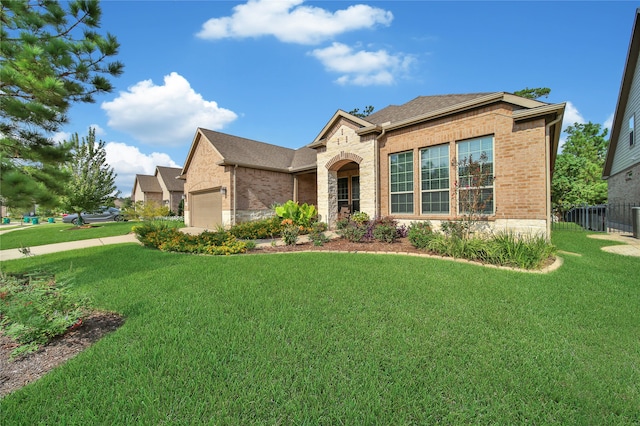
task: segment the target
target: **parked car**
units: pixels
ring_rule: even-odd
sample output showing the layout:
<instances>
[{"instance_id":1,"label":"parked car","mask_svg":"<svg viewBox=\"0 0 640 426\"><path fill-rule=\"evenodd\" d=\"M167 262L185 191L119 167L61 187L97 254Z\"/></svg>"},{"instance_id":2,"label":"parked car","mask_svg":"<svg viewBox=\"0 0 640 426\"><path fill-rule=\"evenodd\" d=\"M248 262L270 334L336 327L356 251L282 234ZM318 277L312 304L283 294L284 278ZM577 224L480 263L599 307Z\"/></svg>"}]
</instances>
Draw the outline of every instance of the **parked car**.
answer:
<instances>
[{"instance_id":1,"label":"parked car","mask_svg":"<svg viewBox=\"0 0 640 426\"><path fill-rule=\"evenodd\" d=\"M83 222L87 223L111 221L122 221L126 220L122 215L119 209L112 207L100 207L97 211L93 212L83 212L81 215ZM64 215L62 219L63 223L71 223L75 225L78 223L78 217L76 213Z\"/></svg>"}]
</instances>

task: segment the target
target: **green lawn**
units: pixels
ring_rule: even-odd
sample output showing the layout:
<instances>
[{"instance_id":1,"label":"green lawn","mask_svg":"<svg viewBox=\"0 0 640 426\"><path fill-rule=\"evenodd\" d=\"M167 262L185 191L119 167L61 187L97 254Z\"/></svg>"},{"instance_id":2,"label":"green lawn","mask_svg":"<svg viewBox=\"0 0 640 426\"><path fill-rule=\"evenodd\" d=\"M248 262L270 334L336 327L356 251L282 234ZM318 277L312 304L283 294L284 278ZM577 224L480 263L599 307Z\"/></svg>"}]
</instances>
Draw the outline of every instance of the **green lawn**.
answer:
<instances>
[{"instance_id":1,"label":"green lawn","mask_svg":"<svg viewBox=\"0 0 640 426\"><path fill-rule=\"evenodd\" d=\"M585 233L555 232L554 241L561 250L571 251L560 270L547 274L521 273L435 259L387 255L311 253L217 257L164 253L129 244L1 262L5 272L36 268L58 271L58 278L71 279L78 291L92 295L96 306L126 315L125 325L37 382L0 400L0 424L427 424L639 424L640 413L640 259L602 252L599 247L611 243L587 238Z\"/></svg>"},{"instance_id":2,"label":"green lawn","mask_svg":"<svg viewBox=\"0 0 640 426\"><path fill-rule=\"evenodd\" d=\"M37 225L28 225L23 229L15 230L0 235L0 250L24 247L31 247L48 244L114 236L125 235L131 232L131 228L138 222L107 222L103 223L94 223L92 228L77 228L71 224L58 223L52 224L45 223Z\"/></svg>"}]
</instances>

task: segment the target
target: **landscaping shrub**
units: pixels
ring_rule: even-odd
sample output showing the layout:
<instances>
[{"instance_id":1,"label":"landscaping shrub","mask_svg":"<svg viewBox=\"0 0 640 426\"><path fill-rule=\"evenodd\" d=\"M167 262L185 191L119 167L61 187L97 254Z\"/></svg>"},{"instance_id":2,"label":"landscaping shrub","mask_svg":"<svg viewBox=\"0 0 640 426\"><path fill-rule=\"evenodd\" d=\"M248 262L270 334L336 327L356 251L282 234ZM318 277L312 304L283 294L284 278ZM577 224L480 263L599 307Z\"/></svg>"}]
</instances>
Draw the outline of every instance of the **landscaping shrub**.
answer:
<instances>
[{"instance_id":1,"label":"landscaping shrub","mask_svg":"<svg viewBox=\"0 0 640 426\"><path fill-rule=\"evenodd\" d=\"M351 221L339 232L342 237L352 242L364 242L368 233L369 229L367 224L360 224Z\"/></svg>"},{"instance_id":2,"label":"landscaping shrub","mask_svg":"<svg viewBox=\"0 0 640 426\"><path fill-rule=\"evenodd\" d=\"M172 228L163 223L147 223L133 227L134 231L138 239L145 247L156 248L162 251L223 255L245 253L251 247L255 247L254 243L250 244L244 241L239 241L235 236L228 232L223 230L213 232L209 231L205 231L198 235L190 235L182 232L175 228Z\"/></svg>"},{"instance_id":3,"label":"landscaping shrub","mask_svg":"<svg viewBox=\"0 0 640 426\"><path fill-rule=\"evenodd\" d=\"M301 226L308 229L317 219L318 212L315 206L305 203L300 205L296 202L289 200L283 204L274 206L275 214L282 220L290 219L295 225Z\"/></svg>"},{"instance_id":4,"label":"landscaping shrub","mask_svg":"<svg viewBox=\"0 0 640 426\"><path fill-rule=\"evenodd\" d=\"M269 218L260 220L256 220L249 222L244 222L234 225L229 229L229 233L240 240L262 240L270 238L279 238L282 231L282 228L280 224L282 221L277 215Z\"/></svg>"},{"instance_id":5,"label":"landscaping shrub","mask_svg":"<svg viewBox=\"0 0 640 426\"><path fill-rule=\"evenodd\" d=\"M395 242L398 237L397 230L395 226L384 224L380 224L373 227L373 237L377 240L382 242L391 243Z\"/></svg>"},{"instance_id":6,"label":"landscaping shrub","mask_svg":"<svg viewBox=\"0 0 640 426\"><path fill-rule=\"evenodd\" d=\"M323 232L326 231L327 227L326 223L322 222L315 222L312 226L310 231L308 235L309 239L313 244L315 246L321 246L325 243L329 241L329 238Z\"/></svg>"},{"instance_id":7,"label":"landscaping shrub","mask_svg":"<svg viewBox=\"0 0 640 426\"><path fill-rule=\"evenodd\" d=\"M255 239L262 239L277 238L281 236L281 219L276 216L266 219L240 223L235 225L229 229L229 232L238 239L250 240Z\"/></svg>"},{"instance_id":8,"label":"landscaping shrub","mask_svg":"<svg viewBox=\"0 0 640 426\"><path fill-rule=\"evenodd\" d=\"M429 243L433 238L435 234L434 233L430 221L424 221L422 222L411 222L407 232L407 237L413 246L420 249L424 249L428 248Z\"/></svg>"},{"instance_id":9,"label":"landscaping shrub","mask_svg":"<svg viewBox=\"0 0 640 426\"><path fill-rule=\"evenodd\" d=\"M358 211L353 213L350 218L350 221L354 222L359 225L363 225L369 222L371 220L370 219L369 215L365 212Z\"/></svg>"},{"instance_id":10,"label":"landscaping shrub","mask_svg":"<svg viewBox=\"0 0 640 426\"><path fill-rule=\"evenodd\" d=\"M544 237L540 235L519 235L513 232L506 231L496 234L491 240L487 248L488 261L493 264L518 267L526 269L530 269L539 268L550 257L556 254L556 248L552 244L548 243Z\"/></svg>"},{"instance_id":11,"label":"landscaping shrub","mask_svg":"<svg viewBox=\"0 0 640 426\"><path fill-rule=\"evenodd\" d=\"M286 219L281 222L282 230L282 236L283 240L286 245L296 245L300 231L302 227L294 223L292 219Z\"/></svg>"},{"instance_id":12,"label":"landscaping shrub","mask_svg":"<svg viewBox=\"0 0 640 426\"><path fill-rule=\"evenodd\" d=\"M55 277L50 274L37 273L28 275L10 275L0 274L0 330L20 345L11 352L11 358L36 351L40 345L47 343L51 338L65 333L71 327L84 319L89 313L86 300L73 295L65 283L56 282Z\"/></svg>"}]
</instances>

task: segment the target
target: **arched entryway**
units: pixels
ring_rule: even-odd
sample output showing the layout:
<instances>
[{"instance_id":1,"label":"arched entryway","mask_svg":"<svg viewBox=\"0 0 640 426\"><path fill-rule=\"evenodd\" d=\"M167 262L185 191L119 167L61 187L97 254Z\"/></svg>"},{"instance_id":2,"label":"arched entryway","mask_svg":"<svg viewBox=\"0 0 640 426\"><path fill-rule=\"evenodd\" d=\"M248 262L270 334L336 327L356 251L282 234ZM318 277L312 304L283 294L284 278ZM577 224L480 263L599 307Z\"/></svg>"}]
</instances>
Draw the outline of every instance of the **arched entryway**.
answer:
<instances>
[{"instance_id":1,"label":"arched entryway","mask_svg":"<svg viewBox=\"0 0 640 426\"><path fill-rule=\"evenodd\" d=\"M325 166L328 170L328 205L329 225L334 224L336 220L349 215L356 211L360 211L360 163L363 159L357 155L343 152L330 160Z\"/></svg>"}]
</instances>

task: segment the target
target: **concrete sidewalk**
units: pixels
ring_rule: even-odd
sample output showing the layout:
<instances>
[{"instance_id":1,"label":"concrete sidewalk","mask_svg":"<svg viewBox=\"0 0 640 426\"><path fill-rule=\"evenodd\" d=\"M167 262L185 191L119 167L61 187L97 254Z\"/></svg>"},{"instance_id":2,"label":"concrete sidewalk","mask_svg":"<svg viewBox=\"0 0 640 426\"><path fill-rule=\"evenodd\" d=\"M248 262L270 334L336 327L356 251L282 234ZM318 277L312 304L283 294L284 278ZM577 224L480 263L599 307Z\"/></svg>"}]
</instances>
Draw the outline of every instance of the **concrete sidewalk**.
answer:
<instances>
[{"instance_id":1,"label":"concrete sidewalk","mask_svg":"<svg viewBox=\"0 0 640 426\"><path fill-rule=\"evenodd\" d=\"M30 247L30 251L31 255L40 255L54 253L64 251L80 249L99 246L126 243L139 243L134 233L126 235L100 238L52 244ZM0 261L17 259L26 257L25 255L19 251L19 249L0 250Z\"/></svg>"}]
</instances>

